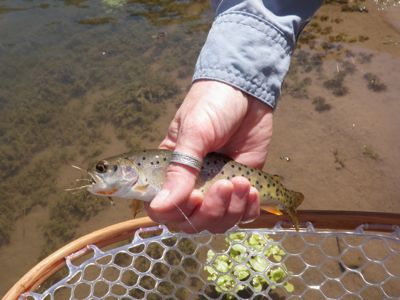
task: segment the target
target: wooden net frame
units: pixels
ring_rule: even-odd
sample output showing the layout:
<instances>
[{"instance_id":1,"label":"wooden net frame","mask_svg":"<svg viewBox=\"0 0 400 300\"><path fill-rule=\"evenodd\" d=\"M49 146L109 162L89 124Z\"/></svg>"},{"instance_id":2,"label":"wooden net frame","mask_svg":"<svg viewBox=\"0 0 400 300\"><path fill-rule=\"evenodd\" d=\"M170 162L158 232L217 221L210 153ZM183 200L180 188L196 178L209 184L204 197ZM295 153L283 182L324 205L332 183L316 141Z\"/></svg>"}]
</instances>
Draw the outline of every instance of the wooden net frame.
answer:
<instances>
[{"instance_id":1,"label":"wooden net frame","mask_svg":"<svg viewBox=\"0 0 400 300\"><path fill-rule=\"evenodd\" d=\"M23 293L37 289L47 278L58 271L61 267L65 266L65 259L83 249L89 245L94 245L98 247L104 247L129 238L140 228L156 226L157 224L147 217L145 217L116 224L96 231L80 238L68 244L55 252L40 262L22 277L7 293L3 299L18 299ZM311 225L313 228L335 230L353 230L362 225L364 230L370 230L376 232L391 232L396 230L400 224L400 214L363 212L333 211L309 211L306 210L297 212L302 225ZM269 228L273 227L280 222L281 226L290 225L284 222L284 217L267 214L262 214L258 219L253 222L248 224L244 224L241 228Z\"/></svg>"}]
</instances>

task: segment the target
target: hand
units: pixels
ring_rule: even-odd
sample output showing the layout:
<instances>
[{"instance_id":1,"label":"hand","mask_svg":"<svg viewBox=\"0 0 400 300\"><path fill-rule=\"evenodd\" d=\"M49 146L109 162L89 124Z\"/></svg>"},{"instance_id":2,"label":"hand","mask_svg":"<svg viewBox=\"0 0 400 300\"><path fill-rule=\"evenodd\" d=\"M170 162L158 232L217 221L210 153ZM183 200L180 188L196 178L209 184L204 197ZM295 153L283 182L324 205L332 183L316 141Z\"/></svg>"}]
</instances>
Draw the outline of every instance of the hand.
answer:
<instances>
[{"instance_id":1,"label":"hand","mask_svg":"<svg viewBox=\"0 0 400 300\"><path fill-rule=\"evenodd\" d=\"M222 153L241 163L261 169L266 159L268 145L272 135L272 109L260 101L227 84L220 82L208 80L201 80L194 83L170 125L167 135L160 145L160 148L178 151L202 158L208 153L214 151ZM201 231L206 229L212 232L224 232L241 221L248 221L256 218L259 214L259 199L257 190L251 186L248 180L243 177L236 177L231 180L220 180L214 183L204 196L200 191L194 189L198 171L180 164L170 164L162 190L146 208L150 217L160 223L173 224L175 228L188 232ZM176 207L178 206L189 219L190 224Z\"/></svg>"}]
</instances>

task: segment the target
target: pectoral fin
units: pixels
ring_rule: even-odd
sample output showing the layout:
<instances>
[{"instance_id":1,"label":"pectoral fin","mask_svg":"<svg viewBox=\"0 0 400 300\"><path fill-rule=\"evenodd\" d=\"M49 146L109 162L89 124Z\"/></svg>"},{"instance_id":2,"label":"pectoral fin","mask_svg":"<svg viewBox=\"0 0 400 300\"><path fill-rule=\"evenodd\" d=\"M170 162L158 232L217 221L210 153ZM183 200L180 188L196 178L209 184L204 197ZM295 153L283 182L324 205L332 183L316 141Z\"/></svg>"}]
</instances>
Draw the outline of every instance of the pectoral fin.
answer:
<instances>
[{"instance_id":1,"label":"pectoral fin","mask_svg":"<svg viewBox=\"0 0 400 300\"><path fill-rule=\"evenodd\" d=\"M261 206L260 208L263 210L275 215L283 215L283 214L278 208L269 206Z\"/></svg>"},{"instance_id":2,"label":"pectoral fin","mask_svg":"<svg viewBox=\"0 0 400 300\"><path fill-rule=\"evenodd\" d=\"M131 207L133 218L136 218L137 214L142 210L142 207L143 201L137 200L132 200L130 207Z\"/></svg>"},{"instance_id":3,"label":"pectoral fin","mask_svg":"<svg viewBox=\"0 0 400 300\"><path fill-rule=\"evenodd\" d=\"M146 192L149 185L150 184L146 184L144 185L135 185L133 188L133 190L137 192L144 193Z\"/></svg>"}]
</instances>

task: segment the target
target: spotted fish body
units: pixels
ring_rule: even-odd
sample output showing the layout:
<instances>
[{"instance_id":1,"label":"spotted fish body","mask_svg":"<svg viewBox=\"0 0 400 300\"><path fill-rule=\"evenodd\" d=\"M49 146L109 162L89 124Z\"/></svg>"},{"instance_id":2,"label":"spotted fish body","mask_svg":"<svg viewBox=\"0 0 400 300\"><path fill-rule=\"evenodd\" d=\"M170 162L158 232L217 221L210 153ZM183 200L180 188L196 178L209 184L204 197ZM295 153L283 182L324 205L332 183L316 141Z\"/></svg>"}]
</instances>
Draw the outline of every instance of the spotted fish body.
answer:
<instances>
[{"instance_id":1,"label":"spotted fish body","mask_svg":"<svg viewBox=\"0 0 400 300\"><path fill-rule=\"evenodd\" d=\"M162 186L172 153L172 151L156 149L154 150L145 150L128 153L106 159L96 163L88 172L92 176L93 184L87 189L96 195L109 196L146 201L151 201L157 193L161 190ZM242 176L248 179L252 186L256 188L259 192L261 206L270 212L278 214L282 211L286 212L298 229L298 221L296 215L296 209L302 203L304 196L300 193L286 189L281 182L279 176L268 174L258 169L252 168L234 161L223 155L216 153L211 153L205 157L195 188L205 193L213 183L220 179L231 179L236 176Z\"/></svg>"}]
</instances>

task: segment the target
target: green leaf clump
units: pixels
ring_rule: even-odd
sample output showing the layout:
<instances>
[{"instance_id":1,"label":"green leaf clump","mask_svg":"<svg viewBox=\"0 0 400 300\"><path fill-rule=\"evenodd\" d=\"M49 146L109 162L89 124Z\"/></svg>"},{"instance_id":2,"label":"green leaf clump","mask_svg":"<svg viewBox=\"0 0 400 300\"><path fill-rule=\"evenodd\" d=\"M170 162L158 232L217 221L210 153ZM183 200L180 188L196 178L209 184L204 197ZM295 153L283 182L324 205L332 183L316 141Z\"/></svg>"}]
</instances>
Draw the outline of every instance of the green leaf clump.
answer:
<instances>
[{"instance_id":1,"label":"green leaf clump","mask_svg":"<svg viewBox=\"0 0 400 300\"><path fill-rule=\"evenodd\" d=\"M229 247L228 253L217 253L210 249L207 253L207 264L204 268L208 275L207 280L214 283L216 291L220 293L225 293L229 299L234 299L234 294L247 289L251 289L257 292L264 290L269 286L271 290L275 289L276 284L286 281L283 285L288 293L294 292L294 286L287 281L289 274L284 264L277 265L286 254L282 247L274 243L272 239L267 235L262 235L255 233L248 234L244 232L236 232L228 235L226 239Z\"/></svg>"}]
</instances>

